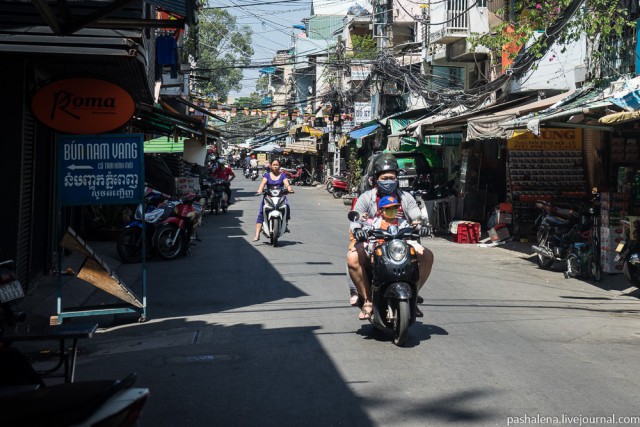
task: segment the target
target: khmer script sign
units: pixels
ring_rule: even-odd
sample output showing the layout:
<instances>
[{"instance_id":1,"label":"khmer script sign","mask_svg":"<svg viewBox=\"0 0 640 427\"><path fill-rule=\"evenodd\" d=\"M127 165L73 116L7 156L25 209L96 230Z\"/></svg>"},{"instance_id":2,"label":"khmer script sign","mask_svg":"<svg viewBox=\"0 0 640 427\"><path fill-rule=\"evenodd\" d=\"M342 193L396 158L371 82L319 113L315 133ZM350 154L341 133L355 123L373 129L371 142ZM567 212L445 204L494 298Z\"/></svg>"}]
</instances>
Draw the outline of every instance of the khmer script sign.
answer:
<instances>
[{"instance_id":1,"label":"khmer script sign","mask_svg":"<svg viewBox=\"0 0 640 427\"><path fill-rule=\"evenodd\" d=\"M104 134L102 135L59 135L57 141L57 185L60 204L65 206L117 204L136 204L142 201L144 193L143 150L143 136L139 134Z\"/></svg>"}]
</instances>

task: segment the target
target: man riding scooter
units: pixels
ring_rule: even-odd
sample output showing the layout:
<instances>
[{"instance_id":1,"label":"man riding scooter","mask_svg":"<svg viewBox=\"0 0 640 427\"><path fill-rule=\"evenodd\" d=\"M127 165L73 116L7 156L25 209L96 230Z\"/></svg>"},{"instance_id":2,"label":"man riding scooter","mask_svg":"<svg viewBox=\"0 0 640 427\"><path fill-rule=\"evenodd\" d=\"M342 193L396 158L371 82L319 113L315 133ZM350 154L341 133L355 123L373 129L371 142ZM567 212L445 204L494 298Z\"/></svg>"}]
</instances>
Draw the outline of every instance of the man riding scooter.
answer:
<instances>
[{"instance_id":1,"label":"man riding scooter","mask_svg":"<svg viewBox=\"0 0 640 427\"><path fill-rule=\"evenodd\" d=\"M385 196L392 196L400 202L397 214L399 218L404 218L413 225L419 225L422 219L420 210L413 196L409 193L399 189L397 176L399 171L397 161L393 155L383 155L375 162L373 170L375 181L375 188L365 192L358 197L354 210L360 213L361 218L374 218L378 211L378 201ZM373 306L371 298L370 282L366 270L370 264L370 259L363 243L367 238L365 231L360 228L353 228L352 231L356 241L350 248L347 257L347 264L349 275L363 300L363 304L358 319L363 320L369 320L373 311ZM430 275L434 260L433 252L416 243L415 247L418 258L419 269L418 292L425 283ZM422 227L419 234L424 237L429 235L428 227ZM417 316L422 317L422 312L417 309Z\"/></svg>"},{"instance_id":2,"label":"man riding scooter","mask_svg":"<svg viewBox=\"0 0 640 427\"><path fill-rule=\"evenodd\" d=\"M230 182L234 179L236 175L230 167L226 165L224 160L222 158L218 160L217 166L210 174L211 178L216 179L223 179L228 182L225 185L225 190L224 190L227 195L228 203L233 204L231 196Z\"/></svg>"}]
</instances>

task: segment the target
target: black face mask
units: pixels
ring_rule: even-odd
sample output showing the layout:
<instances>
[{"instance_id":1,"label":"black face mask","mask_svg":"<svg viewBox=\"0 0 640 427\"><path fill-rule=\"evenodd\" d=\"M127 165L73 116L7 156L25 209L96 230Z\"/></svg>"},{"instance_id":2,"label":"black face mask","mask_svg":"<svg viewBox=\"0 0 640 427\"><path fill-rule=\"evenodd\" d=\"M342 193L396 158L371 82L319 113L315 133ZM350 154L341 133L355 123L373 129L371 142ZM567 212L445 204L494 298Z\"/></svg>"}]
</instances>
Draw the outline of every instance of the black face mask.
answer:
<instances>
[{"instance_id":1,"label":"black face mask","mask_svg":"<svg viewBox=\"0 0 640 427\"><path fill-rule=\"evenodd\" d=\"M378 193L382 195L390 195L394 193L397 189L398 187L398 180L396 179L389 179L387 180L378 180L377 183Z\"/></svg>"}]
</instances>

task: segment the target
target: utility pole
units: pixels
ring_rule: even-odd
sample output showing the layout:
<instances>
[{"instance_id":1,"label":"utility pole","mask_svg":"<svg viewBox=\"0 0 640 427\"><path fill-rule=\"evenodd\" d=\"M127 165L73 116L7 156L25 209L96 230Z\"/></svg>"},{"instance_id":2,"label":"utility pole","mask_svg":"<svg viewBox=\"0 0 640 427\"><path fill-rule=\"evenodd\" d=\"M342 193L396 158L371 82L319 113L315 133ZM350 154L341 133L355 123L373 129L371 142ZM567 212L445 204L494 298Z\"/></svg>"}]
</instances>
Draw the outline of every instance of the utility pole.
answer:
<instances>
[{"instance_id":1,"label":"utility pole","mask_svg":"<svg viewBox=\"0 0 640 427\"><path fill-rule=\"evenodd\" d=\"M428 4L421 4L422 12L423 38L422 36L422 74L427 77L430 73L430 68L427 59L430 46L430 8L431 0L428 0Z\"/></svg>"}]
</instances>

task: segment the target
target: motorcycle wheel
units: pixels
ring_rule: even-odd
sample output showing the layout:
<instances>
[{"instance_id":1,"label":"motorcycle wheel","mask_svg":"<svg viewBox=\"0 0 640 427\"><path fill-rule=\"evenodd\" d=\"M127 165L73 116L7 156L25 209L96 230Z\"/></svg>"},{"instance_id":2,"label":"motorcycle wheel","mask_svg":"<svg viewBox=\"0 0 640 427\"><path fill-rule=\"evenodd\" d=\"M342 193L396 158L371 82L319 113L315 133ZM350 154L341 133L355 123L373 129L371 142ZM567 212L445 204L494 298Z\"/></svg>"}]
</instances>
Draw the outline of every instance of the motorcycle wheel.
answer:
<instances>
[{"instance_id":1,"label":"motorcycle wheel","mask_svg":"<svg viewBox=\"0 0 640 427\"><path fill-rule=\"evenodd\" d=\"M589 275L595 282L600 282L602 278L602 272L600 264L598 259L597 259L593 256L592 255L589 259L588 263Z\"/></svg>"},{"instance_id":2,"label":"motorcycle wheel","mask_svg":"<svg viewBox=\"0 0 640 427\"><path fill-rule=\"evenodd\" d=\"M142 230L138 227L131 227L125 229L120 235L117 240L117 252L124 263L136 263L141 261L141 246Z\"/></svg>"},{"instance_id":3,"label":"motorcycle wheel","mask_svg":"<svg viewBox=\"0 0 640 427\"><path fill-rule=\"evenodd\" d=\"M405 300L397 300L396 303L393 329L394 335L394 345L401 347L405 345L408 334L408 330L410 314L409 301Z\"/></svg>"},{"instance_id":4,"label":"motorcycle wheel","mask_svg":"<svg viewBox=\"0 0 640 427\"><path fill-rule=\"evenodd\" d=\"M252 176L251 179L253 181L255 181L257 178L257 176Z\"/></svg>"},{"instance_id":5,"label":"motorcycle wheel","mask_svg":"<svg viewBox=\"0 0 640 427\"><path fill-rule=\"evenodd\" d=\"M326 190L331 193L333 190L333 188L332 181L329 181L326 185Z\"/></svg>"},{"instance_id":6,"label":"motorcycle wheel","mask_svg":"<svg viewBox=\"0 0 640 427\"><path fill-rule=\"evenodd\" d=\"M343 194L342 190L334 190L333 194L332 192L334 198L339 199L343 196Z\"/></svg>"},{"instance_id":7,"label":"motorcycle wheel","mask_svg":"<svg viewBox=\"0 0 640 427\"><path fill-rule=\"evenodd\" d=\"M277 221L273 221L271 225L271 233L270 242L273 247L277 247L278 246L279 228L279 222Z\"/></svg>"},{"instance_id":8,"label":"motorcycle wheel","mask_svg":"<svg viewBox=\"0 0 640 427\"><path fill-rule=\"evenodd\" d=\"M630 264L626 258L623 265L623 272L625 276L630 283L635 286L640 286L640 272L638 268Z\"/></svg>"},{"instance_id":9,"label":"motorcycle wheel","mask_svg":"<svg viewBox=\"0 0 640 427\"><path fill-rule=\"evenodd\" d=\"M552 265L555 260L544 257L536 253L536 260L539 268L541 269L548 270ZM547 246L548 234L547 230L540 229L537 233L537 240L538 246L545 247Z\"/></svg>"},{"instance_id":10,"label":"motorcycle wheel","mask_svg":"<svg viewBox=\"0 0 640 427\"><path fill-rule=\"evenodd\" d=\"M313 181L312 177L309 176L304 179L304 184L308 186L312 185Z\"/></svg>"},{"instance_id":11,"label":"motorcycle wheel","mask_svg":"<svg viewBox=\"0 0 640 427\"><path fill-rule=\"evenodd\" d=\"M174 244L170 243L174 240L176 234L181 232L180 228L174 224L164 224L157 232L155 238L155 245L159 256L166 260L173 260L180 256L185 251L185 243L182 235L179 235Z\"/></svg>"}]
</instances>

